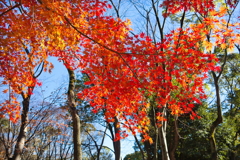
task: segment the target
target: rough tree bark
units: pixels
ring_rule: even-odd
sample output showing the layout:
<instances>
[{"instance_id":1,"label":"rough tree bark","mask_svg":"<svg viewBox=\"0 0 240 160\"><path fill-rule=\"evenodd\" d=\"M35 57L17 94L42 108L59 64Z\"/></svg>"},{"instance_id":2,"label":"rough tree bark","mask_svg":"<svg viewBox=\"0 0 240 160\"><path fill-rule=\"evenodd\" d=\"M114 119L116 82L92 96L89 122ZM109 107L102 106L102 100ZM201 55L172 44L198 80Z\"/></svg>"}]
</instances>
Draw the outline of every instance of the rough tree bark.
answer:
<instances>
[{"instance_id":1,"label":"rough tree bark","mask_svg":"<svg viewBox=\"0 0 240 160\"><path fill-rule=\"evenodd\" d=\"M74 160L82 160L81 145L81 134L80 129L81 125L79 116L76 109L75 92L75 80L76 82L74 71L68 68L67 68L69 76L69 80L68 97L68 107L72 118L73 130L73 134L74 152Z\"/></svg>"}]
</instances>

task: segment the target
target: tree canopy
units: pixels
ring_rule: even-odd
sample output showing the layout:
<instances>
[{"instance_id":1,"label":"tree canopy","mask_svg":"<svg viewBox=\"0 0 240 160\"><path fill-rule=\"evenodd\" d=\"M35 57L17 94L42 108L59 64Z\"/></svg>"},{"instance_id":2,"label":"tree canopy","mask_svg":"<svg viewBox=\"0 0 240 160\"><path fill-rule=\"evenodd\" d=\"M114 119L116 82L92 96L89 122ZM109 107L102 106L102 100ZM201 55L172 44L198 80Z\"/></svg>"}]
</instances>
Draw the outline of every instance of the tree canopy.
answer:
<instances>
[{"instance_id":1,"label":"tree canopy","mask_svg":"<svg viewBox=\"0 0 240 160\"><path fill-rule=\"evenodd\" d=\"M235 22L231 18L240 0L227 0L224 4L222 1L208 0L199 1L177 0L149 1L151 5L149 11L142 7L147 16L143 16L147 24L147 32L134 33L129 19L121 19L117 8L117 4L112 1L90 0L67 0L63 1L53 0L1 0L0 8L1 32L0 70L1 84L5 86L3 93L7 94L8 98L0 102L0 116L5 117L16 123L21 119L23 126L21 130L23 135L28 121L28 114L31 96L36 86L41 86L42 82L38 80L41 72L51 72L54 66L49 60L49 57L56 57L66 67L69 72L68 106L70 106L70 111L77 114L75 102L78 98L88 103L92 108L93 113L102 112L107 123L114 123L115 136L114 141L127 137L130 132L135 136L139 132L143 141L148 141L151 146L154 142L155 148L160 140L162 159L169 159L168 150L176 151L176 146L169 147L167 143L167 125L171 123L171 117L175 128L175 139L178 135L177 126L178 117L189 115L192 120L200 117L193 108L202 104L208 96L205 92L205 84L208 78L208 72L212 74L216 90L218 118L210 125L210 140L212 156L216 154L216 147L214 134L217 126L223 122L220 98L219 85L230 87L227 91L231 95L229 103L232 109L225 113L231 115L236 112L238 89L234 88L230 80L238 78L230 64L234 63L229 55L239 49L240 42L239 25L240 16L235 17ZM88 81L84 84L89 86L76 93L75 84L74 71L88 76ZM167 20L174 21L174 17L180 17L177 28L166 30ZM155 19L155 30L149 19L150 12ZM115 10L119 16L108 16L109 10ZM186 22L188 14L197 17ZM22 95L22 106L19 99L16 95ZM139 12L138 4L131 1ZM224 76L224 82L220 82L221 76ZM155 150L155 159L157 159L157 150ZM154 132L150 133L153 128Z\"/></svg>"}]
</instances>

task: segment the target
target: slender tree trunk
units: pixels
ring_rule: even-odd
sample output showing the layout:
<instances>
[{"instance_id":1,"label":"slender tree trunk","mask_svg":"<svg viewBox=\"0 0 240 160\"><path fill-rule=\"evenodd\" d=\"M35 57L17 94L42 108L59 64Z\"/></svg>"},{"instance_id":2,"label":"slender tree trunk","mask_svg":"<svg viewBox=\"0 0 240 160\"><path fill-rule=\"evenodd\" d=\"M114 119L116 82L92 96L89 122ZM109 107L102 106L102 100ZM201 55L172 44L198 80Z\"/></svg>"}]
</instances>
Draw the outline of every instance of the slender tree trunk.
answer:
<instances>
[{"instance_id":1,"label":"slender tree trunk","mask_svg":"<svg viewBox=\"0 0 240 160\"><path fill-rule=\"evenodd\" d=\"M154 145L154 151L153 160L158 160L158 141L159 129L157 125L156 118L156 110L154 102L152 103L151 101L152 105L151 103L152 111L152 117L153 115L152 122L153 120L152 124L154 127L154 133L155 131L154 136L154 143L153 141Z\"/></svg>"},{"instance_id":2,"label":"slender tree trunk","mask_svg":"<svg viewBox=\"0 0 240 160\"><path fill-rule=\"evenodd\" d=\"M20 130L17 140L17 144L16 142L14 153L12 158L9 158L9 160L21 160L21 155L23 151L24 146L25 146L27 130L27 126L29 118L28 115L29 110L30 98L32 96L28 95L25 99L24 95L22 95L23 99L22 106L23 104L23 107L21 117L21 123Z\"/></svg>"},{"instance_id":3,"label":"slender tree trunk","mask_svg":"<svg viewBox=\"0 0 240 160\"><path fill-rule=\"evenodd\" d=\"M176 160L175 155L176 150L178 145L179 139L178 129L177 116L174 116L174 135L173 135L174 137L170 147L169 148L169 152L170 160Z\"/></svg>"},{"instance_id":4,"label":"slender tree trunk","mask_svg":"<svg viewBox=\"0 0 240 160\"><path fill-rule=\"evenodd\" d=\"M159 136L161 148L162 156L162 160L170 160L168 151L168 147L167 142L166 135L167 121L163 121L161 123L162 125L159 129ZM162 114L164 118L167 118L167 114L166 105L163 109Z\"/></svg>"},{"instance_id":5,"label":"slender tree trunk","mask_svg":"<svg viewBox=\"0 0 240 160\"><path fill-rule=\"evenodd\" d=\"M153 160L158 160L158 138L159 132L158 134L159 130L156 126L156 123L155 125L155 136L154 149L154 156Z\"/></svg>"},{"instance_id":6,"label":"slender tree trunk","mask_svg":"<svg viewBox=\"0 0 240 160\"><path fill-rule=\"evenodd\" d=\"M150 141L146 141L142 142L144 143L144 148L147 155L147 160L152 160L153 158L151 144L148 142Z\"/></svg>"},{"instance_id":7,"label":"slender tree trunk","mask_svg":"<svg viewBox=\"0 0 240 160\"><path fill-rule=\"evenodd\" d=\"M145 160L145 156L142 148L140 144L139 140L138 140L136 135L133 135L136 142L138 146L142 156L142 160Z\"/></svg>"},{"instance_id":8,"label":"slender tree trunk","mask_svg":"<svg viewBox=\"0 0 240 160\"><path fill-rule=\"evenodd\" d=\"M68 68L67 68L69 75L69 80L68 97L68 106L72 117L73 129L73 134L74 152L74 160L82 160L81 145L81 140L80 138L81 134L80 129L81 125L79 116L76 109L75 94L75 76L74 71Z\"/></svg>"},{"instance_id":9,"label":"slender tree trunk","mask_svg":"<svg viewBox=\"0 0 240 160\"><path fill-rule=\"evenodd\" d=\"M112 137L114 150L115 156L115 160L121 160L121 145L120 140L115 140L117 141L113 140L116 138L117 133L121 132L120 131L120 128L116 125L118 125L118 121L117 117L113 118L115 119L115 122L113 124L113 128L110 123L108 123L109 129L110 132ZM114 132L113 130L114 127Z\"/></svg>"},{"instance_id":10,"label":"slender tree trunk","mask_svg":"<svg viewBox=\"0 0 240 160\"><path fill-rule=\"evenodd\" d=\"M114 146L115 156L115 160L121 160L121 145L120 140L115 141L113 142ZM118 120L115 116L114 128L115 136L116 138L117 133L121 132L120 131L120 128L116 125L118 125Z\"/></svg>"},{"instance_id":11,"label":"slender tree trunk","mask_svg":"<svg viewBox=\"0 0 240 160\"><path fill-rule=\"evenodd\" d=\"M213 77L214 81L215 89L217 100L216 105L217 103L217 119L211 124L210 129L209 135L209 139L211 150L211 160L218 160L217 151L216 141L215 136L215 131L218 125L222 123L223 121L222 111L221 104L220 95L220 91L218 81L221 74L218 75L220 76L216 76L215 72L212 72Z\"/></svg>"}]
</instances>

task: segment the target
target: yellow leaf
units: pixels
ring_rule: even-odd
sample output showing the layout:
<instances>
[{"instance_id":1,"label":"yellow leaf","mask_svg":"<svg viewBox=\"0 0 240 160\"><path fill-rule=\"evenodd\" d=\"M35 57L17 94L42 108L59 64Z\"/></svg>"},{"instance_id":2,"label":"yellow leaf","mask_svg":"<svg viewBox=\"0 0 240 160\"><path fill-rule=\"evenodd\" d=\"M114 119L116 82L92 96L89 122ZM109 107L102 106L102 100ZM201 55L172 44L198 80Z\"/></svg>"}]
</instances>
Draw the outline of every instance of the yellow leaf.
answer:
<instances>
[{"instance_id":1,"label":"yellow leaf","mask_svg":"<svg viewBox=\"0 0 240 160\"><path fill-rule=\"evenodd\" d=\"M150 103L147 103L146 106L148 109L150 107Z\"/></svg>"},{"instance_id":2,"label":"yellow leaf","mask_svg":"<svg viewBox=\"0 0 240 160\"><path fill-rule=\"evenodd\" d=\"M208 53L209 52L212 50L212 46L213 46L211 42L207 41L203 41L203 45Z\"/></svg>"},{"instance_id":3,"label":"yellow leaf","mask_svg":"<svg viewBox=\"0 0 240 160\"><path fill-rule=\"evenodd\" d=\"M222 43L221 46L222 49L226 49L227 46L226 43Z\"/></svg>"}]
</instances>

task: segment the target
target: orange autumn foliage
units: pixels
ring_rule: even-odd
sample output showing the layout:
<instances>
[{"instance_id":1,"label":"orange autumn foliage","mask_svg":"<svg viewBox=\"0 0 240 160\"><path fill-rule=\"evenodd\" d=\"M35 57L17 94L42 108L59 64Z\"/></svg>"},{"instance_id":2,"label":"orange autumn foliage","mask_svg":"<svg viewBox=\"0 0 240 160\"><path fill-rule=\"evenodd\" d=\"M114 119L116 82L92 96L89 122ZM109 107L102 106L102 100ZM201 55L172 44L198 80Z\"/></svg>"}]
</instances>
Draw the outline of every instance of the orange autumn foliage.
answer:
<instances>
[{"instance_id":1,"label":"orange autumn foliage","mask_svg":"<svg viewBox=\"0 0 240 160\"><path fill-rule=\"evenodd\" d=\"M39 64L44 63L44 70L50 72L53 66L48 60L49 56L57 57L59 61L63 61L72 69L80 68L85 73L89 75L90 79L87 83L93 85L78 95L91 103L94 112L104 110L106 121L113 122L115 116L120 120L126 120L126 126L134 126L132 130L147 133L149 121L147 114L149 106L148 97L154 95L159 108L167 105L172 114L180 115L184 113L191 113L195 103L200 103L200 99L205 98L203 83L208 71L221 69L215 65L218 60L211 51L213 47L221 45L221 49L230 48L239 40L239 35L233 32L239 24L232 24L232 29L227 28L220 18L224 15L224 11L219 12L215 11L212 1L208 1L208 11L201 9L204 4L200 1L178 1L178 2L166 0L162 5L168 7L169 13L173 14L181 10L178 6L186 5L185 10L191 10L196 2L196 11L204 11L203 14L208 14L212 16L204 18L201 24L194 24L184 29L178 29L166 34L162 42L154 44L151 39L142 33L133 37L130 33L131 29L129 20L124 21L104 14L110 6L105 1L93 0L68 0L64 1L48 0L15 0L10 4L6 1L2 0L0 12L5 14L1 14L1 55L0 60L1 66L0 75L3 79L2 83L10 85L13 94L29 93L28 87L35 86L37 81L34 77L34 70ZM14 113L19 111L19 104L11 107L2 103L1 108L2 115L8 114L12 118ZM212 30L216 42L211 43L205 37ZM157 120L163 120L161 114L157 114ZM27 47L30 52L26 52Z\"/></svg>"}]
</instances>

